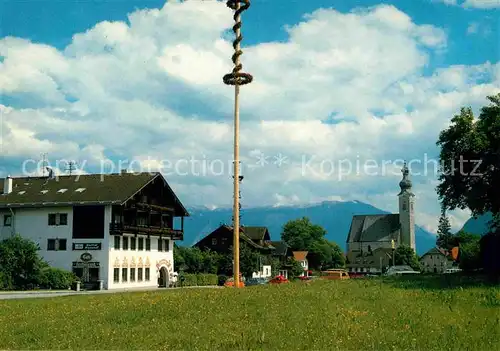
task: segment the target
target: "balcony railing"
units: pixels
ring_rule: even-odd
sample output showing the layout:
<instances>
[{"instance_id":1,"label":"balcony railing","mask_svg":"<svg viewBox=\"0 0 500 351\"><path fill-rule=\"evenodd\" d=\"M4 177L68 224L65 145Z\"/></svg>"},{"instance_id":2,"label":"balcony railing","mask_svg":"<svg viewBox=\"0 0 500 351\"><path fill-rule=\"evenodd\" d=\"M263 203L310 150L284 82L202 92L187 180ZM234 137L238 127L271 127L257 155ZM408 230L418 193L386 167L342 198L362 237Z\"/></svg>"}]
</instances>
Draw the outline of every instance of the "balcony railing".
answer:
<instances>
[{"instance_id":1,"label":"balcony railing","mask_svg":"<svg viewBox=\"0 0 500 351\"><path fill-rule=\"evenodd\" d=\"M120 235L124 233L139 234L144 234L162 236L167 236L174 240L183 240L183 231L170 228L149 226L132 225L120 223L110 223L110 234L115 235Z\"/></svg>"}]
</instances>

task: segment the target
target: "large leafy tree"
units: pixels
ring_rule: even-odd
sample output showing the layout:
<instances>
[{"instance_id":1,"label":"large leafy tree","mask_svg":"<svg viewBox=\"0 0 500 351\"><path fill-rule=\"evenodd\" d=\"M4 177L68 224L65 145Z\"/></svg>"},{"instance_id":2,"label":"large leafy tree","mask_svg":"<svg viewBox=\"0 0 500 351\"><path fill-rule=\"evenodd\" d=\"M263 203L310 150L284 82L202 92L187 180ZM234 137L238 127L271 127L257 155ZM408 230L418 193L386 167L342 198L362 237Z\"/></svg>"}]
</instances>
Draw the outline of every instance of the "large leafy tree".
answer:
<instances>
[{"instance_id":1,"label":"large leafy tree","mask_svg":"<svg viewBox=\"0 0 500 351\"><path fill-rule=\"evenodd\" d=\"M39 256L38 252L39 248L36 243L19 235L15 235L0 242L0 277L2 277L3 282L0 283L5 289L27 289L36 287L43 283L44 277L44 271L49 265Z\"/></svg>"},{"instance_id":2,"label":"large leafy tree","mask_svg":"<svg viewBox=\"0 0 500 351\"><path fill-rule=\"evenodd\" d=\"M289 221L284 225L281 237L289 245L292 250L299 251L308 251L308 259L310 267L316 269L344 267L345 263L344 255L341 249L336 243L328 241L325 237L327 231L320 226L313 223L306 217Z\"/></svg>"},{"instance_id":3,"label":"large leafy tree","mask_svg":"<svg viewBox=\"0 0 500 351\"><path fill-rule=\"evenodd\" d=\"M462 108L459 114L452 117L452 124L440 133L437 145L441 147L440 158L441 166L440 183L437 188L438 195L445 209L468 208L476 216L491 212L493 216L488 234L484 236L479 244L480 253L478 255L478 245L471 243L460 250L466 252L467 267L475 267L480 263L470 255L481 256L483 266L486 270L500 274L500 259L497 254L500 247L500 126L500 94L496 95L487 97L490 103L482 108L478 120L475 119L471 108Z\"/></svg>"},{"instance_id":4,"label":"large leafy tree","mask_svg":"<svg viewBox=\"0 0 500 351\"><path fill-rule=\"evenodd\" d=\"M420 266L418 258L415 252L412 248L407 246L402 245L397 247L394 253L394 260L396 265L407 265L414 269L415 270L420 270Z\"/></svg>"},{"instance_id":5,"label":"large leafy tree","mask_svg":"<svg viewBox=\"0 0 500 351\"><path fill-rule=\"evenodd\" d=\"M493 214L494 220L492 224L492 230L499 226L500 222L500 94L487 97L491 104L482 107L478 120L475 119L471 108L462 108L460 114L453 116L451 125L440 133L437 144L441 149L440 153L441 173L439 177L440 183L437 188L438 195L445 209L470 209L474 216L489 212Z\"/></svg>"}]
</instances>

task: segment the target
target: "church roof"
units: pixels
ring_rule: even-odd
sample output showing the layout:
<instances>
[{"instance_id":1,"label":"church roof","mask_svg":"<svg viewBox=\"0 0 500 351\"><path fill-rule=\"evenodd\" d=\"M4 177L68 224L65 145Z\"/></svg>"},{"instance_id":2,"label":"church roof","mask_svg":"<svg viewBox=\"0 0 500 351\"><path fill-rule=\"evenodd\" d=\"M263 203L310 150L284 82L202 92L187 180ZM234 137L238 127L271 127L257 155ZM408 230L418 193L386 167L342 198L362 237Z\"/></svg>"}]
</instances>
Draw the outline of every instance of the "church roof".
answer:
<instances>
[{"instance_id":1,"label":"church roof","mask_svg":"<svg viewBox=\"0 0 500 351\"><path fill-rule=\"evenodd\" d=\"M382 215L357 215L353 216L348 237L346 242L366 242L385 241L389 241L392 239L397 239L400 227L399 218L399 214L384 214Z\"/></svg>"}]
</instances>

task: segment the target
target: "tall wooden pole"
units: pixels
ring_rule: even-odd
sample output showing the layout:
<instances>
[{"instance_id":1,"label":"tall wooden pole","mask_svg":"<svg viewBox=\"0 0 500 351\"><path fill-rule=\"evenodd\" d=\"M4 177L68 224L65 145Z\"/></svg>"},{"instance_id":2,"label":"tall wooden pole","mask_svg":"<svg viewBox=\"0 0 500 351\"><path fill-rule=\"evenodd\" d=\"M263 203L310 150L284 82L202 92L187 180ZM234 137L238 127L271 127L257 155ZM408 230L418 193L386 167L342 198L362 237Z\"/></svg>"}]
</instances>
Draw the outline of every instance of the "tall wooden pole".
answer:
<instances>
[{"instance_id":1,"label":"tall wooden pole","mask_svg":"<svg viewBox=\"0 0 500 351\"><path fill-rule=\"evenodd\" d=\"M224 83L228 85L234 85L235 89L234 114L234 143L233 198L233 262L234 286L238 288L240 283L239 238L240 240L239 195L239 181L240 183L239 169L239 92L240 86L251 83L253 78L250 74L241 72L242 66L240 59L242 53L240 44L242 40L241 29L241 13L250 7L250 0L228 0L226 4L228 7L235 11L233 18L235 22L233 29L236 38L233 42L234 53L232 59L234 67L231 73L225 75L223 78Z\"/></svg>"}]
</instances>

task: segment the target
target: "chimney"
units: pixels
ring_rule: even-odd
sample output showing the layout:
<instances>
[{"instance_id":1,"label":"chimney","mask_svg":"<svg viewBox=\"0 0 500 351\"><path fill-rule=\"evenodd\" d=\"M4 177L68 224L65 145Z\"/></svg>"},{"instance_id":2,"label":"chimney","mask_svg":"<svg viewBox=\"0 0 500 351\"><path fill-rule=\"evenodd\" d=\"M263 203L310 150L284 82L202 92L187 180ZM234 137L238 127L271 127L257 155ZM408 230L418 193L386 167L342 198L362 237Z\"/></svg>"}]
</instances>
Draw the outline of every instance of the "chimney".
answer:
<instances>
[{"instance_id":1,"label":"chimney","mask_svg":"<svg viewBox=\"0 0 500 351\"><path fill-rule=\"evenodd\" d=\"M4 182L3 194L10 194L12 191L13 185L13 181L9 174L5 179Z\"/></svg>"}]
</instances>

